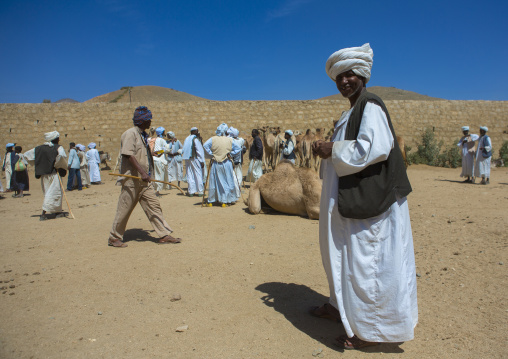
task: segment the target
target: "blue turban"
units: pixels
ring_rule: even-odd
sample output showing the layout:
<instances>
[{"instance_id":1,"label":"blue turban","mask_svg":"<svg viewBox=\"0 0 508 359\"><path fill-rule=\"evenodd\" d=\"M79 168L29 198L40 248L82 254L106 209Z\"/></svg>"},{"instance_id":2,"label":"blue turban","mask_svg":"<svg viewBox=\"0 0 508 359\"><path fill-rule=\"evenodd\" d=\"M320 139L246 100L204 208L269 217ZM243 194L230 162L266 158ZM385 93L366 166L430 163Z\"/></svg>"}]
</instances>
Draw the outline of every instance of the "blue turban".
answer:
<instances>
[{"instance_id":1,"label":"blue turban","mask_svg":"<svg viewBox=\"0 0 508 359\"><path fill-rule=\"evenodd\" d=\"M6 143L6 148L14 147L15 145L15 143L8 143L7 145Z\"/></svg>"},{"instance_id":2,"label":"blue turban","mask_svg":"<svg viewBox=\"0 0 508 359\"><path fill-rule=\"evenodd\" d=\"M85 146L81 144L77 144L76 147L76 148L80 149L79 150L84 152L86 150Z\"/></svg>"},{"instance_id":3,"label":"blue turban","mask_svg":"<svg viewBox=\"0 0 508 359\"><path fill-rule=\"evenodd\" d=\"M144 122L152 119L152 114L150 110L145 106L140 106L135 109L133 119L134 125L138 126Z\"/></svg>"},{"instance_id":4,"label":"blue turban","mask_svg":"<svg viewBox=\"0 0 508 359\"><path fill-rule=\"evenodd\" d=\"M216 133L218 136L222 136L225 135L228 129L228 125L224 123L223 123L217 127Z\"/></svg>"},{"instance_id":5,"label":"blue turban","mask_svg":"<svg viewBox=\"0 0 508 359\"><path fill-rule=\"evenodd\" d=\"M96 146L96 144L92 142L93 143L89 143L88 146L89 149L94 149Z\"/></svg>"},{"instance_id":6,"label":"blue turban","mask_svg":"<svg viewBox=\"0 0 508 359\"><path fill-rule=\"evenodd\" d=\"M158 127L156 130L156 134L160 137L164 133L165 129L164 127Z\"/></svg>"}]
</instances>

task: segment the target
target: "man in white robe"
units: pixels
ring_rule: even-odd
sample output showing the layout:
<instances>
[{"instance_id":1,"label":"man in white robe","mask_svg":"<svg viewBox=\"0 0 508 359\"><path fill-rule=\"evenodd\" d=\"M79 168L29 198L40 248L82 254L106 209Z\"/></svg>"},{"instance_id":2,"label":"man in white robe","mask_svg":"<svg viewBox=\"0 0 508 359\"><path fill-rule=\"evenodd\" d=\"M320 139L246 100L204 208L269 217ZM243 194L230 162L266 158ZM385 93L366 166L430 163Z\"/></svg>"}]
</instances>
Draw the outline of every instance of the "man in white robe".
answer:
<instances>
[{"instance_id":1,"label":"man in white robe","mask_svg":"<svg viewBox=\"0 0 508 359\"><path fill-rule=\"evenodd\" d=\"M78 157L80 160L80 170L83 188L89 188L90 184L90 177L88 169L88 165L86 157L86 148L85 146L81 144L77 144L76 147L78 150Z\"/></svg>"},{"instance_id":2,"label":"man in white robe","mask_svg":"<svg viewBox=\"0 0 508 359\"><path fill-rule=\"evenodd\" d=\"M239 198L235 183L237 179L234 173L232 159L228 156L233 156L241 152L241 148L233 142L232 137L226 137L226 132L229 128L224 122L216 129L216 136L212 137L204 143L203 148L213 159L212 164L210 169L208 203L219 202L224 207L236 202Z\"/></svg>"},{"instance_id":3,"label":"man in white robe","mask_svg":"<svg viewBox=\"0 0 508 359\"><path fill-rule=\"evenodd\" d=\"M490 138L487 134L488 129L486 126L480 127L480 137L478 143L476 154L476 161L474 177L482 177L481 184L485 185L490 184L490 172L492 153L492 143Z\"/></svg>"},{"instance_id":4,"label":"man in white robe","mask_svg":"<svg viewBox=\"0 0 508 359\"><path fill-rule=\"evenodd\" d=\"M239 130L235 128L231 127L228 132L229 136L233 138L233 143L241 149L238 153L232 154L234 173L236 177L235 184L235 189L237 197L240 198L241 196L241 188L240 188L243 178L243 174L242 169L243 161L242 154L245 148L244 146L245 142L244 138L239 137Z\"/></svg>"},{"instance_id":5,"label":"man in white robe","mask_svg":"<svg viewBox=\"0 0 508 359\"><path fill-rule=\"evenodd\" d=\"M475 134L469 134L469 126L462 126L463 136L460 140L457 146L461 147L462 163L462 171L460 177L466 177L465 183L474 183L474 176L473 172L474 168L475 142L480 137Z\"/></svg>"},{"instance_id":6,"label":"man in white robe","mask_svg":"<svg viewBox=\"0 0 508 359\"><path fill-rule=\"evenodd\" d=\"M253 141L250 147L249 152L249 158L250 160L246 180L253 183L257 181L263 174L262 166L263 156L263 146L261 138L259 136L259 129L253 129L252 132Z\"/></svg>"},{"instance_id":7,"label":"man in white robe","mask_svg":"<svg viewBox=\"0 0 508 359\"><path fill-rule=\"evenodd\" d=\"M167 132L168 141L167 148L168 168L167 173L169 182L178 181L178 185L180 188L180 181L184 180L183 173L183 167L182 158L183 146L172 131Z\"/></svg>"},{"instance_id":8,"label":"man in white robe","mask_svg":"<svg viewBox=\"0 0 508 359\"><path fill-rule=\"evenodd\" d=\"M8 143L6 146L6 152L2 166L2 171L5 171L6 181L6 192L11 192L10 185L12 173L11 157L11 153L14 151L15 143Z\"/></svg>"},{"instance_id":9,"label":"man in white robe","mask_svg":"<svg viewBox=\"0 0 508 359\"><path fill-rule=\"evenodd\" d=\"M319 141L313 145L314 154L323 158L321 170L323 181L320 210L319 233L322 258L330 289L330 302L310 310L313 316L341 320L347 335L338 337L339 344L347 349L358 349L384 342L401 342L413 339L415 327L418 321L416 277L412 234L406 195L411 191L404 164L388 114L381 99L367 92L365 85L369 81L373 52L368 43L360 47L343 49L331 55L326 64L327 72L343 96L349 99L352 109L343 113L336 125L331 142ZM376 198L364 198L345 203L344 199L350 188L339 183L354 183L359 189L364 180L376 180L376 173L386 174L384 183L390 186L369 188ZM356 207L375 212L375 216L356 214ZM390 178L388 167L396 170L395 178ZM347 217L341 213L347 210L352 211ZM379 199L383 207L377 205Z\"/></svg>"},{"instance_id":10,"label":"man in white robe","mask_svg":"<svg viewBox=\"0 0 508 359\"><path fill-rule=\"evenodd\" d=\"M191 198L195 194L202 197L204 188L203 183L203 171L205 159L203 147L197 136L198 135L198 131L197 127L193 127L189 135L184 142L182 157L185 161L186 169L186 175L188 186L188 194Z\"/></svg>"},{"instance_id":11,"label":"man in white robe","mask_svg":"<svg viewBox=\"0 0 508 359\"><path fill-rule=\"evenodd\" d=\"M24 155L26 160L35 165L35 175L37 179L40 176L44 200L42 207L42 213L40 217L41 221L49 219L45 214L55 214L56 218L64 217L62 206L63 189L58 178L60 172L65 173L67 166L67 156L63 147L59 145L59 133L56 131L45 133L45 143L42 145L28 151ZM54 160L54 166L50 165Z\"/></svg>"},{"instance_id":12,"label":"man in white robe","mask_svg":"<svg viewBox=\"0 0 508 359\"><path fill-rule=\"evenodd\" d=\"M154 179L159 181L163 181L167 182L167 161L165 157L167 143L164 139L165 129L162 127L158 127L156 130L156 136L152 155L154 162ZM152 184L154 188L157 197L161 197L160 191L163 189L163 184L159 182L153 182Z\"/></svg>"},{"instance_id":13,"label":"man in white robe","mask_svg":"<svg viewBox=\"0 0 508 359\"><path fill-rule=\"evenodd\" d=\"M101 178L99 165L101 161L100 156L96 148L96 144L92 142L88 145L89 151L86 152L86 156L88 164L91 184L101 184Z\"/></svg>"}]
</instances>

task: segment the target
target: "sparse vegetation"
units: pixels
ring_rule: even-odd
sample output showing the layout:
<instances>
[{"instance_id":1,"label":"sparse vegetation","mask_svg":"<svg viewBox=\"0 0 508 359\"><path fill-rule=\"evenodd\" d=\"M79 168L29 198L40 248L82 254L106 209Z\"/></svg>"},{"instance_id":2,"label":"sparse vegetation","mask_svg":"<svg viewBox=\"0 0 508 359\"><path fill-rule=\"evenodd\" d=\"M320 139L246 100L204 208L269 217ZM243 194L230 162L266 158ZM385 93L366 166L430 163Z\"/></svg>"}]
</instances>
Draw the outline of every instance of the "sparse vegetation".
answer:
<instances>
[{"instance_id":1,"label":"sparse vegetation","mask_svg":"<svg viewBox=\"0 0 508 359\"><path fill-rule=\"evenodd\" d=\"M119 89L124 91L117 96L117 97L110 101L108 102L111 103L115 103L119 101L129 90L133 88L134 87L128 86L123 86L125 87L121 87L121 89Z\"/></svg>"},{"instance_id":2,"label":"sparse vegetation","mask_svg":"<svg viewBox=\"0 0 508 359\"><path fill-rule=\"evenodd\" d=\"M505 141L501 147L499 151L499 155L503 162L504 166L508 166L508 141Z\"/></svg>"},{"instance_id":3,"label":"sparse vegetation","mask_svg":"<svg viewBox=\"0 0 508 359\"><path fill-rule=\"evenodd\" d=\"M442 141L438 142L435 137L434 132L430 129L426 129L423 134L421 143L417 145L417 150L415 153L411 153L407 156L409 164L426 164L426 165L443 167L454 168L461 166L461 157L459 149L456 145L457 141L454 142L441 153L441 147L444 145ZM411 147L406 147L406 151L411 150Z\"/></svg>"},{"instance_id":4,"label":"sparse vegetation","mask_svg":"<svg viewBox=\"0 0 508 359\"><path fill-rule=\"evenodd\" d=\"M49 99L43 99L42 103L51 103L51 100Z\"/></svg>"}]
</instances>

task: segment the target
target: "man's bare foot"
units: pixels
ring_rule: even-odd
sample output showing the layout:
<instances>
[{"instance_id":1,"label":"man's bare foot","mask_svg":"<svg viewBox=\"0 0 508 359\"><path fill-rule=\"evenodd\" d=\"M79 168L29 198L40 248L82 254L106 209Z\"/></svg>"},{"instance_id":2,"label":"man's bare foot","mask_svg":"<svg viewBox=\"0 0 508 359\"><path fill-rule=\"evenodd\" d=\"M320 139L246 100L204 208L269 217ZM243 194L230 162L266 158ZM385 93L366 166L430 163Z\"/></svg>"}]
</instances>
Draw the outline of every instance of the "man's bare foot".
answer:
<instances>
[{"instance_id":1,"label":"man's bare foot","mask_svg":"<svg viewBox=\"0 0 508 359\"><path fill-rule=\"evenodd\" d=\"M375 342L371 342L365 341L359 338L355 335L354 336L350 338L345 335L343 335L336 338L336 342L337 341L339 346L343 347L345 349L359 349L367 347L379 345L380 343Z\"/></svg>"}]
</instances>

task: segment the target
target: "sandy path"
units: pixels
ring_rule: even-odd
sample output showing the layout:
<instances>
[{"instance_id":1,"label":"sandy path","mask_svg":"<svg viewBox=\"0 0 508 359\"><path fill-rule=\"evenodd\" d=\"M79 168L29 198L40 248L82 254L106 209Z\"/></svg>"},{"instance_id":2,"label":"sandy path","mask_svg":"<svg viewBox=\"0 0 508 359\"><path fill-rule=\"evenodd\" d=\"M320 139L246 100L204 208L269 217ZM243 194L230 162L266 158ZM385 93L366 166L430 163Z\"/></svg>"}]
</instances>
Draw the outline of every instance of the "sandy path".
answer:
<instances>
[{"instance_id":1,"label":"sandy path","mask_svg":"<svg viewBox=\"0 0 508 359\"><path fill-rule=\"evenodd\" d=\"M199 199L180 196L176 190L165 191L161 201L166 218L183 243L176 245L156 245L155 234L141 209L137 207L131 217L126 235L129 247L123 250L106 246L120 188L107 178L104 185L67 193L76 219L38 220L42 198L39 182L31 177L31 195L21 199L7 198L0 200L2 257L0 264L0 286L7 288L0 291L0 358L311 358L314 351L321 348L324 357L360 358L366 353L352 351L340 352L333 339L344 332L340 325L306 315L307 307L325 302L328 290L318 246L318 221L273 213L254 216L246 213L243 203L226 208L201 208ZM417 327L415 340L397 345L384 345L366 351L371 357L438 358L507 358L507 316L508 168L494 169L490 186L461 184L458 170L411 165L409 174L414 190L409 199L417 263L420 323ZM176 327L188 325L186 332L176 332ZM178 294L182 300L171 301Z\"/></svg>"}]
</instances>

